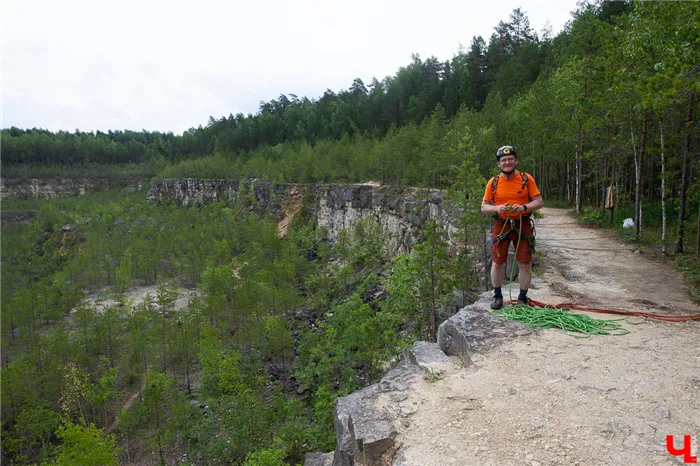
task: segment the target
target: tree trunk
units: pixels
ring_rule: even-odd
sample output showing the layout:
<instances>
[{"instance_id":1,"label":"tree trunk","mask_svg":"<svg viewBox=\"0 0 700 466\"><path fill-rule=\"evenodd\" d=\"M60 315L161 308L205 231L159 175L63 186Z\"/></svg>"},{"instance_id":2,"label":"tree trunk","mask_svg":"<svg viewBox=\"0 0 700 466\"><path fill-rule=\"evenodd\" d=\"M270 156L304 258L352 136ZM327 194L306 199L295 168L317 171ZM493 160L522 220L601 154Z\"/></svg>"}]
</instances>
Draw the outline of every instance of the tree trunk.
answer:
<instances>
[{"instance_id":1,"label":"tree trunk","mask_svg":"<svg viewBox=\"0 0 700 466\"><path fill-rule=\"evenodd\" d=\"M655 171L656 165L652 160L647 160L647 164L648 166L646 172L646 178L651 179L649 180L654 180L656 177ZM648 184L647 202L652 206L654 202L653 196L654 198L655 191L654 187L653 182Z\"/></svg>"},{"instance_id":2,"label":"tree trunk","mask_svg":"<svg viewBox=\"0 0 700 466\"><path fill-rule=\"evenodd\" d=\"M665 168L664 139L663 120L661 116L659 120L661 159L661 187L660 191L661 196L662 216L662 230L661 243L662 251L665 255L666 253L667 218L666 211L666 201Z\"/></svg>"},{"instance_id":3,"label":"tree trunk","mask_svg":"<svg viewBox=\"0 0 700 466\"><path fill-rule=\"evenodd\" d=\"M629 161L625 165L625 195L627 199L627 207L628 209L632 207L632 176L630 173L630 166ZM637 161L637 148L635 145L634 138L632 138L632 149L634 156L634 160Z\"/></svg>"},{"instance_id":4,"label":"tree trunk","mask_svg":"<svg viewBox=\"0 0 700 466\"><path fill-rule=\"evenodd\" d=\"M632 118L630 116L630 132L634 158L635 168L635 197L634 222L634 235L638 238L641 232L641 225L639 224L641 197L642 167L642 162L643 160L641 146L639 153L637 152L634 135ZM642 139L644 143L647 114L646 108L644 111L642 132L643 134Z\"/></svg>"},{"instance_id":5,"label":"tree trunk","mask_svg":"<svg viewBox=\"0 0 700 466\"><path fill-rule=\"evenodd\" d=\"M639 237L642 231L642 202L643 166L647 134L648 111L645 107L643 114L642 133L639 155L639 162L637 166L635 201L635 236Z\"/></svg>"},{"instance_id":6,"label":"tree trunk","mask_svg":"<svg viewBox=\"0 0 700 466\"><path fill-rule=\"evenodd\" d=\"M160 422L159 412L159 408L156 404L155 408L156 426L157 441L159 452L160 464L163 466L166 464L165 458L163 450L163 443L161 439Z\"/></svg>"},{"instance_id":7,"label":"tree trunk","mask_svg":"<svg viewBox=\"0 0 700 466\"><path fill-rule=\"evenodd\" d=\"M579 152L578 150L576 181L577 179L576 194L576 210L577 214L581 214L583 191L582 166L585 148L585 123L587 119L587 114L584 110L583 116L583 120L581 124L579 139ZM588 67L588 61L589 51L588 47L584 47L584 78L583 99L586 100L588 96L587 89Z\"/></svg>"},{"instance_id":8,"label":"tree trunk","mask_svg":"<svg viewBox=\"0 0 700 466\"><path fill-rule=\"evenodd\" d=\"M430 337L432 343L437 341L436 323L437 319L437 307L436 284L437 278L435 275L435 265L431 265L430 275L431 279L431 284L430 299L431 309L429 325ZM434 262L434 256L431 260L431 264L435 263Z\"/></svg>"},{"instance_id":9,"label":"tree trunk","mask_svg":"<svg viewBox=\"0 0 700 466\"><path fill-rule=\"evenodd\" d=\"M490 272L491 264L489 260L489 249L487 244L490 244L491 239L490 231L484 235L482 242L483 249L484 279L484 287L489 290L490 276Z\"/></svg>"},{"instance_id":10,"label":"tree trunk","mask_svg":"<svg viewBox=\"0 0 700 466\"><path fill-rule=\"evenodd\" d=\"M576 210L577 214L581 214L582 204L583 191L582 174L582 168L583 154L585 147L585 132L583 128L581 128L580 133L580 142L579 149L576 160Z\"/></svg>"},{"instance_id":11,"label":"tree trunk","mask_svg":"<svg viewBox=\"0 0 700 466\"><path fill-rule=\"evenodd\" d=\"M616 128L615 119L613 116L612 129L612 146L613 162L612 166L611 179L611 186L613 186L613 193L617 194L618 191L616 171L617 173L616 158L617 151L616 138ZM610 211L610 224L613 225L614 207Z\"/></svg>"},{"instance_id":12,"label":"tree trunk","mask_svg":"<svg viewBox=\"0 0 700 466\"><path fill-rule=\"evenodd\" d=\"M690 128L692 124L692 106L694 98L693 93L690 93L688 102L684 144L683 157L681 186L679 198L679 209L677 229L676 253L679 254L683 252L684 220L685 218L686 203L689 174L689 164ZM698 234L700 239L700 229Z\"/></svg>"},{"instance_id":13,"label":"tree trunk","mask_svg":"<svg viewBox=\"0 0 700 466\"><path fill-rule=\"evenodd\" d=\"M541 190L545 195L546 198L549 193L549 184L548 180L549 176L545 176L544 159L543 152L541 152L539 158L539 164L540 168L539 171L541 179L540 182L543 185ZM543 147L542 143L540 147Z\"/></svg>"},{"instance_id":14,"label":"tree trunk","mask_svg":"<svg viewBox=\"0 0 700 466\"><path fill-rule=\"evenodd\" d=\"M605 216L606 203L605 202L607 186L606 187L607 177L607 159L603 159L603 174L601 180L601 189L602 193L600 205L601 211L601 219L604 220Z\"/></svg>"},{"instance_id":15,"label":"tree trunk","mask_svg":"<svg viewBox=\"0 0 700 466\"><path fill-rule=\"evenodd\" d=\"M572 204L571 189L570 172L569 167L569 162L567 159L566 166L566 173L565 177L566 181L566 197L567 205L571 205Z\"/></svg>"},{"instance_id":16,"label":"tree trunk","mask_svg":"<svg viewBox=\"0 0 700 466\"><path fill-rule=\"evenodd\" d=\"M698 210L697 227L697 231L696 250L696 256L700 256L700 205Z\"/></svg>"}]
</instances>

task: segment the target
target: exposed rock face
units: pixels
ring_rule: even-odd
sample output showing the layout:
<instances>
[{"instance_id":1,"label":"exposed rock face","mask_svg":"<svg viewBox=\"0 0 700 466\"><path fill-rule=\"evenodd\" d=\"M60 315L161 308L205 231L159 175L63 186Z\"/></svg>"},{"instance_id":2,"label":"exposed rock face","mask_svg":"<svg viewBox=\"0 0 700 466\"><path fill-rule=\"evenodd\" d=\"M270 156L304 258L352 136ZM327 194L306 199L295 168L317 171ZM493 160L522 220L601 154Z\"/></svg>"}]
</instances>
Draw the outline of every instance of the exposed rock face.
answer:
<instances>
[{"instance_id":1,"label":"exposed rock face","mask_svg":"<svg viewBox=\"0 0 700 466\"><path fill-rule=\"evenodd\" d=\"M381 455L392 447L397 431L390 413L375 401L380 390L378 385L373 385L338 400L335 410L335 426L337 438L337 448L334 455L333 466L345 466L357 464L374 464Z\"/></svg>"},{"instance_id":2,"label":"exposed rock face","mask_svg":"<svg viewBox=\"0 0 700 466\"><path fill-rule=\"evenodd\" d=\"M465 364L471 364L470 352L481 352L488 351L508 339L531 334L532 329L520 323L506 320L490 313L490 305L491 293L484 293L476 303L466 307L439 326L437 339L438 344L445 354L458 357Z\"/></svg>"},{"instance_id":3,"label":"exposed rock face","mask_svg":"<svg viewBox=\"0 0 700 466\"><path fill-rule=\"evenodd\" d=\"M130 178L117 179L111 178L78 178L74 179L68 178L24 179L8 179L0 179L0 190L2 198L29 199L44 199L82 195L89 191L105 191L115 189L131 188L138 191L145 184L145 180Z\"/></svg>"},{"instance_id":4,"label":"exposed rock face","mask_svg":"<svg viewBox=\"0 0 700 466\"><path fill-rule=\"evenodd\" d=\"M428 219L435 218L450 232L453 228L452 213L445 204L443 191L362 184L336 185L301 185L274 183L258 180L204 180L187 179L183 180L162 180L153 183L147 197L149 203L176 203L183 206L201 205L208 202L221 201L237 202L254 199L252 209L268 212L280 221L284 218L286 200L291 196L303 196L319 227L327 228L330 240L336 240L341 230L353 225L362 217L373 216L391 234L390 249L394 252L404 252L410 250L411 246L419 237L421 227Z\"/></svg>"},{"instance_id":5,"label":"exposed rock face","mask_svg":"<svg viewBox=\"0 0 700 466\"><path fill-rule=\"evenodd\" d=\"M307 454L304 462L304 466L331 466L333 458L333 452L328 453L312 452L314 453Z\"/></svg>"},{"instance_id":6,"label":"exposed rock face","mask_svg":"<svg viewBox=\"0 0 700 466\"><path fill-rule=\"evenodd\" d=\"M35 219L36 215L36 211L8 211L4 210L0 212L0 224L13 223L29 223Z\"/></svg>"},{"instance_id":7,"label":"exposed rock face","mask_svg":"<svg viewBox=\"0 0 700 466\"><path fill-rule=\"evenodd\" d=\"M409 414L397 409L399 401L406 398L406 392L419 375L452 362L439 349L436 344L421 342L417 342L414 346L406 351L399 365L387 373L380 382L353 393L347 397L339 398L334 413L337 444L333 457L332 466L390 464L393 457L399 454L399 446L395 442L398 427L397 420ZM317 454L310 454L304 463L308 466L319 464Z\"/></svg>"},{"instance_id":8,"label":"exposed rock face","mask_svg":"<svg viewBox=\"0 0 700 466\"><path fill-rule=\"evenodd\" d=\"M508 321L490 313L489 306L490 293L485 293L478 302L463 309L440 326L438 334L438 343L417 342L405 352L399 365L387 373L380 382L338 399L334 414L336 434L336 450L331 454L312 453L306 456L305 466L341 466L384 465L405 466L412 463L406 458L404 445L396 441L403 429L410 425L410 416L420 408L409 402L412 388L422 374L437 374L455 368L455 364L465 366L472 364L469 354L473 351L487 351L510 338L531 334L532 330L522 324Z\"/></svg>"},{"instance_id":9,"label":"exposed rock face","mask_svg":"<svg viewBox=\"0 0 700 466\"><path fill-rule=\"evenodd\" d=\"M262 208L278 219L282 213L282 201L290 192L295 185L283 183L273 183L255 179L242 181L229 179L215 180L193 179L168 179L155 181L151 186L147 195L147 201L151 204L161 204L174 203L182 207L195 206L201 206L207 203L221 201L250 203L251 208Z\"/></svg>"},{"instance_id":10,"label":"exposed rock face","mask_svg":"<svg viewBox=\"0 0 700 466\"><path fill-rule=\"evenodd\" d=\"M394 251L407 251L419 238L421 228L428 219L435 219L449 231L452 230L451 213L443 201L443 192L436 190L421 190L414 188L401 188L386 186L356 185L318 185L313 187L314 197L316 204L316 220L319 227L327 228L331 239L336 239L341 230L353 225L364 216L373 216L391 235L390 249Z\"/></svg>"},{"instance_id":11,"label":"exposed rock face","mask_svg":"<svg viewBox=\"0 0 700 466\"><path fill-rule=\"evenodd\" d=\"M426 372L433 373L441 371L451 364L451 359L443 352L437 350L436 345L437 344L419 341L420 342L415 342L412 348L406 352L406 356L409 362L410 363L421 368Z\"/></svg>"}]
</instances>

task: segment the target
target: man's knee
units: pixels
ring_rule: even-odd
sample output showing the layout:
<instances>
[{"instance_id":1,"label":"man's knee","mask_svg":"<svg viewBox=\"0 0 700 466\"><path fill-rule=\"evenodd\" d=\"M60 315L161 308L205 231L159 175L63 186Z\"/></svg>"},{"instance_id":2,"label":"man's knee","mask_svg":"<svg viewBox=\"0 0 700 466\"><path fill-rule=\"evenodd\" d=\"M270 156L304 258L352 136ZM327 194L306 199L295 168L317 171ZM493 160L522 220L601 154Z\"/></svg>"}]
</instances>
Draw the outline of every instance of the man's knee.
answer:
<instances>
[{"instance_id":1,"label":"man's knee","mask_svg":"<svg viewBox=\"0 0 700 466\"><path fill-rule=\"evenodd\" d=\"M518 261L518 265L521 270L527 270L531 269L532 265L532 262L522 262Z\"/></svg>"}]
</instances>

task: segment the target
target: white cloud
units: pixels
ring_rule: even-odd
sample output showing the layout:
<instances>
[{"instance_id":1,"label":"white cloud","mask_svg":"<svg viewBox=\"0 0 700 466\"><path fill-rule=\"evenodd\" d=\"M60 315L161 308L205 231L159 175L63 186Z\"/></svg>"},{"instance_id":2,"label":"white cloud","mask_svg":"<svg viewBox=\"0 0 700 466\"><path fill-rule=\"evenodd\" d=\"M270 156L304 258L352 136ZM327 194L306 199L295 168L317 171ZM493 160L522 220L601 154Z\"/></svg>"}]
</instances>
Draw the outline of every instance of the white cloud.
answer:
<instances>
[{"instance_id":1,"label":"white cloud","mask_svg":"<svg viewBox=\"0 0 700 466\"><path fill-rule=\"evenodd\" d=\"M466 49L475 35L482 35L487 42L496 24L520 5L538 32L549 19L556 35L568 19L576 1L431 1L250 1L218 2L22 2L2 4L2 127L41 127L53 130L140 129L181 132L190 127L206 124L209 116L219 117L233 113L256 113L259 103L291 93L312 98L320 97L327 87L335 91L348 88L356 76L368 83L374 75L380 80L408 64L412 53L448 61L462 44Z\"/></svg>"}]
</instances>

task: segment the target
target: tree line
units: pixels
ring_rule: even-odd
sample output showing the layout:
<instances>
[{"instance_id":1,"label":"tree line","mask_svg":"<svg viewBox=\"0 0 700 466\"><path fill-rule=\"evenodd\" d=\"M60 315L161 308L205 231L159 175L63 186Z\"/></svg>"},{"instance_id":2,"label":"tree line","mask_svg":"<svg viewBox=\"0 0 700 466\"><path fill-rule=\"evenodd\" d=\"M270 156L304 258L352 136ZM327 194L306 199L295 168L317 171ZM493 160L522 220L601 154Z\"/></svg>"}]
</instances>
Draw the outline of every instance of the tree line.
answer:
<instances>
[{"instance_id":1,"label":"tree line","mask_svg":"<svg viewBox=\"0 0 700 466\"><path fill-rule=\"evenodd\" d=\"M281 94L278 99L262 102L256 114L211 118L205 127L193 128L181 134L124 131L56 133L40 130L3 129L2 159L5 176L23 173L16 167L58 166L94 165L97 172L110 171L110 164L138 164L142 173L161 176L258 177L288 182L364 181L375 178L392 183L442 187L450 184L447 168L455 163L454 141L468 138L480 153L476 161L484 177L493 172L493 151L502 144L515 145L525 168L533 173L548 198L574 203L579 214L584 206L598 206L603 214L605 193L615 189L619 205L634 203L635 234L639 236L644 225L643 205L661 205L662 244L682 252L684 222L672 222L669 217L686 219L698 202L697 165L693 162L698 149L698 8L691 2L606 2L582 4L562 32L553 38L547 33L535 34L524 11L515 9L508 20L499 22L488 42L475 36L468 50L461 50L449 61L416 57L393 76L366 84L357 78L347 90L329 91L317 99ZM675 236L666 231L675 226Z\"/></svg>"},{"instance_id":2,"label":"tree line","mask_svg":"<svg viewBox=\"0 0 700 466\"><path fill-rule=\"evenodd\" d=\"M140 162L150 157L163 156L166 160L175 161L217 152L243 153L264 146L271 146L288 141L305 141L312 144L322 140L336 140L346 135L364 134L373 137L383 137L392 127L399 128L408 124L419 124L431 115L439 103L444 109L446 117L453 117L461 107L481 109L489 92L498 92L507 99L530 86L552 59L556 48L555 42L546 31L541 38L531 28L526 13L516 8L507 22L501 21L487 43L481 36L474 37L468 51L461 49L453 58L442 62L433 57L423 60L417 55L394 75L380 80L374 78L367 84L357 77L348 89L335 92L329 89L319 98L299 97L293 94L282 94L276 99L261 103L257 113L245 115L240 113L219 118L211 117L204 127L192 128L179 135L157 132L115 131L88 133L77 130L73 133L62 131L55 134L45 130L11 128L3 130L3 163L8 164L37 163L44 164L103 163L111 164Z\"/></svg>"}]
</instances>

